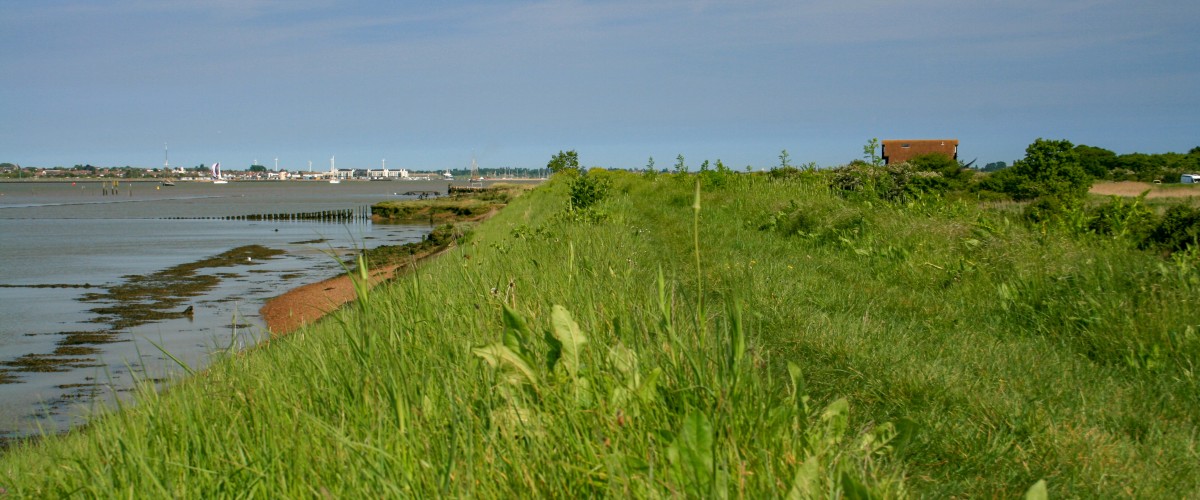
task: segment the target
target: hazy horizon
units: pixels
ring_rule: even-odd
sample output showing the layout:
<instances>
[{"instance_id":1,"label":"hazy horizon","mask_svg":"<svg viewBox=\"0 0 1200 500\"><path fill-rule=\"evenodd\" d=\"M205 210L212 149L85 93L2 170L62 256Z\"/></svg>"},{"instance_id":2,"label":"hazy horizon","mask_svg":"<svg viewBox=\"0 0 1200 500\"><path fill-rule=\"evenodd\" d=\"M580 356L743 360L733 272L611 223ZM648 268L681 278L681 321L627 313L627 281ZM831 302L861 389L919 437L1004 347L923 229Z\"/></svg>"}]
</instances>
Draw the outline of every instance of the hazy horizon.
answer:
<instances>
[{"instance_id":1,"label":"hazy horizon","mask_svg":"<svg viewBox=\"0 0 1200 500\"><path fill-rule=\"evenodd\" d=\"M693 170L705 159L736 167L771 167L785 148L794 163L842 164L859 157L868 139L954 138L960 140L960 159L982 163L1017 160L1037 137L1068 140L1125 153L1184 152L1200 144L1200 69L1200 35L1193 27L1200 4L1155 1L1135 4L1101 1L1033 2L732 1L658 2L555 0L503 2L458 1L437 3L303 0L171 1L116 0L100 4L78 0L6 3L0 31L6 77L0 83L0 162L51 167L81 165L160 167L166 143L174 166L222 163L237 169L254 161L290 170L325 167L335 154L339 165L420 170L467 168L473 156L481 167L542 167L558 150L577 150L583 165L641 169L651 155L661 169L682 153Z\"/></svg>"}]
</instances>

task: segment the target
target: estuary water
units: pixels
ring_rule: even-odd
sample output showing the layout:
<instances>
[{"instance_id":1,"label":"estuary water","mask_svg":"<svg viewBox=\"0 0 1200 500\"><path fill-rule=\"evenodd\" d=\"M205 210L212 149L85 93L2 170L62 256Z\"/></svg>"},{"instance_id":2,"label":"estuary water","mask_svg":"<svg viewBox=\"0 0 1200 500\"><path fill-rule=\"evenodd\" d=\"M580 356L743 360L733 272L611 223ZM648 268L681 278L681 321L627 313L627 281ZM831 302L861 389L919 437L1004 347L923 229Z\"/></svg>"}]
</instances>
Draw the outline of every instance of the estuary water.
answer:
<instances>
[{"instance_id":1,"label":"estuary water","mask_svg":"<svg viewBox=\"0 0 1200 500\"><path fill-rule=\"evenodd\" d=\"M397 181L328 183L311 181L285 182L233 182L221 185L204 182L180 182L171 187L149 182L119 183L84 182L0 183L0 439L62 430L85 421L88 414L126 396L137 379L163 380L181 372L180 361L194 369L204 367L211 353L230 346L245 347L268 335L257 312L266 300L298 286L342 273L339 261L360 249L418 241L431 230L428 226L373 224L363 218L347 221L279 220L245 220L242 216L363 210L380 201L412 198L401 193L413 191L445 191L446 182ZM182 266L195 274L215 277L213 285L186 297L175 309L135 321L117 319L100 309L119 310L126 305L113 290L147 276L159 277ZM278 255L239 254L236 261L210 258L249 245L258 245ZM208 264L192 270L198 261Z\"/></svg>"}]
</instances>

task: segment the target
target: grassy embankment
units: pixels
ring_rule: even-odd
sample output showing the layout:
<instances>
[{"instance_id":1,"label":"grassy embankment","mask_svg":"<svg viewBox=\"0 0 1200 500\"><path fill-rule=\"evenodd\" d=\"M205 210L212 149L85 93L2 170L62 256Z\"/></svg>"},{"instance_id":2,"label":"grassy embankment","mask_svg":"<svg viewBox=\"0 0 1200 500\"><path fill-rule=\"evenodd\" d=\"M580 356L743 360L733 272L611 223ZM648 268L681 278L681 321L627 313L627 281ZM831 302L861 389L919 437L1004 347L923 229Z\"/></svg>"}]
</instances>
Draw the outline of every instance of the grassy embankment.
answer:
<instances>
[{"instance_id":1,"label":"grassy embankment","mask_svg":"<svg viewBox=\"0 0 1200 500\"><path fill-rule=\"evenodd\" d=\"M372 205L372 219L378 222L403 223L428 223L433 228L423 241L397 246L386 245L369 250L366 254L368 267L375 268L396 264L408 264L413 259L419 259L443 250L472 230L477 224L495 214L509 202L535 186L503 183L497 183L483 190L457 195L416 200L388 201Z\"/></svg>"},{"instance_id":2,"label":"grassy embankment","mask_svg":"<svg viewBox=\"0 0 1200 500\"><path fill-rule=\"evenodd\" d=\"M829 193L820 177L708 176L695 213L695 178L593 172L613 182L607 194L588 210L567 211L569 182L561 177L521 197L472 232L451 252L387 286L360 292L362 299L317 325L246 354L235 354L160 394L143 390L140 404L74 433L0 457L0 485L19 496L314 496L661 496L846 496L1015 497L1043 478L1052 496L1177 498L1200 495L1200 460L1197 455L1200 273L1194 252L1167 259L1110 239L1064 236L970 204L940 201L902 205L847 200Z\"/></svg>"}]
</instances>

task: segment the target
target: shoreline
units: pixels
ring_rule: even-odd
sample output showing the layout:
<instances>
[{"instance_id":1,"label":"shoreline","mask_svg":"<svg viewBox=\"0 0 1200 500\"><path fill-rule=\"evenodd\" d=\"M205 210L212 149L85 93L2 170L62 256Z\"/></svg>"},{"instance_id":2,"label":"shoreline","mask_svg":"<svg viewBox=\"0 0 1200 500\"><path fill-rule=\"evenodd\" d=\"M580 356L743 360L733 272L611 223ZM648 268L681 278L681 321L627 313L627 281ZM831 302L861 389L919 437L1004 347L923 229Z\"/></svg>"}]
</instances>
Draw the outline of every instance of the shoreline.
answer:
<instances>
[{"instance_id":1,"label":"shoreline","mask_svg":"<svg viewBox=\"0 0 1200 500\"><path fill-rule=\"evenodd\" d=\"M386 281L418 269L421 264L454 248L466 229L494 215L505 203L490 199L484 204L485 210L464 200L474 200L474 196L466 196L461 199L428 201L406 200L389 202L411 204L427 207L414 222L439 221L442 225L428 229L414 227L410 230L394 232L396 238L386 237L379 248L363 250L369 272L368 286L373 288ZM260 334L257 338L247 337L248 341L243 347L263 347L275 338L285 336L314 323L359 297L356 289L359 273L354 269L353 258L348 263L343 256L343 268L336 270L324 267L324 272L307 274L302 281L286 282L292 278L285 278L273 295L264 294L256 297ZM180 312L184 304L171 303L153 319L187 322L179 331L205 331L229 326L226 321L207 329L192 326L192 306ZM0 454L4 453L15 443L25 441L46 431L26 432L33 429L14 425L11 429L0 429ZM47 347L45 355L34 360L51 357L55 360L70 355L72 359L94 354L96 350L83 351L76 347L74 339L65 339L73 341L67 347L57 344ZM50 422L48 435L67 433L86 424L57 418L58 411L38 417ZM295 243L296 239L287 231L276 229L269 235L276 240ZM265 262L256 255L248 256L239 254L230 261L241 264ZM193 342L181 334L169 338L177 344ZM386 219L390 222L404 223L406 219L393 217L375 217L376 222ZM165 268L147 275L153 277L163 273L171 274L174 268ZM213 316L208 309L197 308L195 312L203 312L206 320ZM62 403L77 402L76 398L62 396ZM220 305L229 301L215 301L213 307L237 307ZM121 304L121 297L114 297L112 303ZM83 384L71 382L70 390ZM7 372L0 363L0 376ZM419 234L424 234L416 240L409 239Z\"/></svg>"},{"instance_id":2,"label":"shoreline","mask_svg":"<svg viewBox=\"0 0 1200 500\"><path fill-rule=\"evenodd\" d=\"M353 278L348 274L344 273L318 282L306 284L289 290L280 295L267 299L259 310L259 314L271 338L275 338L287 335L305 326L312 324L357 298ZM408 263L386 265L379 268L369 269L369 286L373 288L403 272L407 272L428 259L436 257L453 247L453 244L417 255Z\"/></svg>"},{"instance_id":3,"label":"shoreline","mask_svg":"<svg viewBox=\"0 0 1200 500\"><path fill-rule=\"evenodd\" d=\"M277 296L266 300L259 310L259 315L266 327L270 338L285 336L305 326L312 324L357 298L353 279L347 272L318 282L302 285ZM408 272L430 259L438 257L456 246L454 240L414 255L409 261L397 264L389 264L369 270L369 286L373 288L403 272ZM452 223L480 223L494 216L501 208L493 207L485 213L472 217L453 218Z\"/></svg>"},{"instance_id":4,"label":"shoreline","mask_svg":"<svg viewBox=\"0 0 1200 500\"><path fill-rule=\"evenodd\" d=\"M347 272L318 282L302 285L265 301L259 310L259 314L271 338L281 337L318 320L357 298L353 279ZM401 272L406 272L430 259L438 257L456 246L454 240L414 255L409 261L397 264L388 264L378 268L369 268L369 284L371 288L395 277ZM454 218L451 223L478 223L490 218L498 212L499 208L493 207L485 213L474 217Z\"/></svg>"}]
</instances>

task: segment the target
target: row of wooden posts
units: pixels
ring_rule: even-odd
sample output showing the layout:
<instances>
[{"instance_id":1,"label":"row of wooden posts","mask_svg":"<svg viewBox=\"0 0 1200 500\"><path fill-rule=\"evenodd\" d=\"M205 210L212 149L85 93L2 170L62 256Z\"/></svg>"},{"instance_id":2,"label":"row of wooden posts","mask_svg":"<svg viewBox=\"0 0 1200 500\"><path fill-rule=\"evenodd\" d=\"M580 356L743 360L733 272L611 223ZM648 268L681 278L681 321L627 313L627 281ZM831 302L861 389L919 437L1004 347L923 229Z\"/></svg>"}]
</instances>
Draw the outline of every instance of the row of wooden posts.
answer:
<instances>
[{"instance_id":1,"label":"row of wooden posts","mask_svg":"<svg viewBox=\"0 0 1200 500\"><path fill-rule=\"evenodd\" d=\"M230 216L188 217L173 217L173 219L238 220L245 221L300 221L338 223L366 223L371 221L371 206L362 206L357 208L349 209L327 210L308 212L240 215Z\"/></svg>"},{"instance_id":2,"label":"row of wooden posts","mask_svg":"<svg viewBox=\"0 0 1200 500\"><path fill-rule=\"evenodd\" d=\"M100 192L101 196L114 196L120 194L119 184L116 180L111 183L107 182L102 182ZM127 190L128 196L133 197L133 192L132 187L127 183Z\"/></svg>"}]
</instances>

